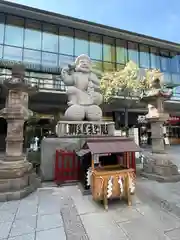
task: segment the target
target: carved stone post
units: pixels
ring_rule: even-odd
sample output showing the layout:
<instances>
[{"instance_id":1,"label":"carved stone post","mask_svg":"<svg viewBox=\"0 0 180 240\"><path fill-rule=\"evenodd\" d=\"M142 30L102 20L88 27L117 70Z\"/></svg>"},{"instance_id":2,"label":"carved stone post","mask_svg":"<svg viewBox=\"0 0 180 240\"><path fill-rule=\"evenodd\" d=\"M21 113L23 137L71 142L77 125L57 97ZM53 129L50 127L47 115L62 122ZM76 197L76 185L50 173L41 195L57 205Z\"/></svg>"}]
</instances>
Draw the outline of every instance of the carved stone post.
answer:
<instances>
[{"instance_id":1,"label":"carved stone post","mask_svg":"<svg viewBox=\"0 0 180 240\"><path fill-rule=\"evenodd\" d=\"M149 121L151 125L151 131L152 147L152 153L165 153L165 147L164 140L163 127L164 121L163 121L159 119L155 120L151 120Z\"/></svg>"},{"instance_id":2,"label":"carved stone post","mask_svg":"<svg viewBox=\"0 0 180 240\"><path fill-rule=\"evenodd\" d=\"M160 96L156 96L151 103L153 104L149 106L149 112L146 117L148 121L151 125L151 130L152 148L152 153L165 153L164 135L163 130L163 125L167 120L169 116L165 111L164 108L164 101L167 99Z\"/></svg>"},{"instance_id":3,"label":"carved stone post","mask_svg":"<svg viewBox=\"0 0 180 240\"><path fill-rule=\"evenodd\" d=\"M21 65L15 65L12 70L12 78L5 80L4 85L8 92L6 100L6 104L4 109L2 109L0 114L7 120L7 128L6 147L6 151L4 157L0 161L0 201L12 200L19 199L24 197L30 193L38 187L40 183L32 169L32 164L27 161L26 157L23 153L23 135L24 121L29 118L30 112L28 109L28 94L37 90L24 81L24 67Z\"/></svg>"},{"instance_id":4,"label":"carved stone post","mask_svg":"<svg viewBox=\"0 0 180 240\"><path fill-rule=\"evenodd\" d=\"M164 110L164 101L171 96L171 91L164 92L160 89L155 90L148 95L144 97L144 101L148 102L148 113L145 118L150 122L151 126L152 149L152 154L144 153L146 158L145 159L144 166L142 174L145 177L159 181L165 181L169 182L176 181L180 181L180 175L177 166L171 161L172 159L167 155L169 154L165 154L165 149L163 129L163 124L168 120L168 114Z\"/></svg>"}]
</instances>

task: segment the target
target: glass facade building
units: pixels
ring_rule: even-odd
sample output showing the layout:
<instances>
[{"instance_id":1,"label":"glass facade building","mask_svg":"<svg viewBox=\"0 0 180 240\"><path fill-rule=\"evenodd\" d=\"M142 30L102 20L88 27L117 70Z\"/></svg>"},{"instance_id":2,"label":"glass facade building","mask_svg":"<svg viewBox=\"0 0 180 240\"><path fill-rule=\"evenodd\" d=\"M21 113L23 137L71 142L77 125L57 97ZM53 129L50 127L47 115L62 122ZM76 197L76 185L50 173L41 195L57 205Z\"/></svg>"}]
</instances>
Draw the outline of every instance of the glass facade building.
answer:
<instances>
[{"instance_id":1,"label":"glass facade building","mask_svg":"<svg viewBox=\"0 0 180 240\"><path fill-rule=\"evenodd\" d=\"M80 29L58 24L51 24L45 21L40 21L30 18L22 17L5 12L0 12L0 71L1 75L10 75L10 70L8 70L9 63L20 62L24 62L27 70L26 75L30 78L32 82L37 82L45 88L59 88L65 91L65 88L61 80L56 80L61 68L64 67L73 62L76 57L82 53L87 54L91 57L93 63L93 67L101 71L109 71L122 69L129 60L136 62L140 68L159 68L164 74L165 83L172 85L180 85L180 59L179 52L157 47L153 45L148 45L130 40L104 35Z\"/></svg>"}]
</instances>

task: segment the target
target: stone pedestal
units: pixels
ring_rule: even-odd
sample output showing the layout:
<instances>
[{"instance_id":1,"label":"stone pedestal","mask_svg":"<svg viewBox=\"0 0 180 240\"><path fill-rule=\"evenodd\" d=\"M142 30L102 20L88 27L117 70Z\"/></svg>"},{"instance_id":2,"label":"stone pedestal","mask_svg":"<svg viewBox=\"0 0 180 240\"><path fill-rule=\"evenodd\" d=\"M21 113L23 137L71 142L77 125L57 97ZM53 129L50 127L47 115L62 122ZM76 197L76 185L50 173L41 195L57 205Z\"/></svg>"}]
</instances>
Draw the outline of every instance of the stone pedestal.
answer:
<instances>
[{"instance_id":1,"label":"stone pedestal","mask_svg":"<svg viewBox=\"0 0 180 240\"><path fill-rule=\"evenodd\" d=\"M34 89L24 82L23 77L23 72L19 72L19 76L16 68L20 68L16 66L14 73L12 69L12 77L4 82L4 86L8 91L5 108L0 111L0 115L4 117L7 121L6 153L0 156L0 201L4 201L15 200L22 198L26 196L40 186L40 182L36 175L33 171L31 163L28 162L25 155L23 155L23 133L24 121L29 118L28 101L28 93Z\"/></svg>"},{"instance_id":2,"label":"stone pedestal","mask_svg":"<svg viewBox=\"0 0 180 240\"><path fill-rule=\"evenodd\" d=\"M146 152L144 153L143 153L145 157L144 163L143 170L141 174L142 176L152 180L155 180L161 182L175 182L180 181L180 175L178 171L178 167L170 161L170 156L167 154L160 154L162 153L157 154L153 153L153 154Z\"/></svg>"},{"instance_id":3,"label":"stone pedestal","mask_svg":"<svg viewBox=\"0 0 180 240\"><path fill-rule=\"evenodd\" d=\"M19 160L18 161L12 158L12 160L7 162L6 156L5 155L3 159L3 156L0 161L0 202L3 201L18 200L24 197L25 197L35 190L40 186L40 181L37 177L32 168L31 164L26 161L25 156L23 159Z\"/></svg>"},{"instance_id":4,"label":"stone pedestal","mask_svg":"<svg viewBox=\"0 0 180 240\"><path fill-rule=\"evenodd\" d=\"M94 121L59 121L56 126L56 133L58 137L67 136L93 136L91 135L100 136L106 136L104 135L110 136L114 136L115 128L115 123L113 122Z\"/></svg>"},{"instance_id":5,"label":"stone pedestal","mask_svg":"<svg viewBox=\"0 0 180 240\"><path fill-rule=\"evenodd\" d=\"M152 154L150 154L144 153L145 159L142 175L143 176L153 180L155 180L163 182L171 182L180 181L180 175L178 171L178 167L172 163L170 158L166 152L165 149L163 126L164 123L167 118L166 114L161 114L159 118L152 118L148 120L151 124L152 149Z\"/></svg>"},{"instance_id":6,"label":"stone pedestal","mask_svg":"<svg viewBox=\"0 0 180 240\"><path fill-rule=\"evenodd\" d=\"M151 122L151 131L152 147L152 153L162 154L165 153L165 148L163 132L163 126L164 122L160 120L156 119L158 120L152 121L154 120L149 121Z\"/></svg>"}]
</instances>

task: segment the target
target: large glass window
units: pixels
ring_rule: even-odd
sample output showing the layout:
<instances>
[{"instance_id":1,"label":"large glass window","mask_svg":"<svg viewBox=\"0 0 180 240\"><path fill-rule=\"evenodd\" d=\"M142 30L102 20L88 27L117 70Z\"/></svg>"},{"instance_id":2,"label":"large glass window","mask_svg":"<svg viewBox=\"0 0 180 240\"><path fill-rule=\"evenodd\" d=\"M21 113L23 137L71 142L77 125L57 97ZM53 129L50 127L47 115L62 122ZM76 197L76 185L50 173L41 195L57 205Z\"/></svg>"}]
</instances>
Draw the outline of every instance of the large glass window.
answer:
<instances>
[{"instance_id":1,"label":"large glass window","mask_svg":"<svg viewBox=\"0 0 180 240\"><path fill-rule=\"evenodd\" d=\"M0 45L0 58L2 58L2 53L3 47L4 46Z\"/></svg>"},{"instance_id":2,"label":"large glass window","mask_svg":"<svg viewBox=\"0 0 180 240\"><path fill-rule=\"evenodd\" d=\"M74 63L74 57L65 55L59 55L59 65L61 68L68 67L69 63L70 65Z\"/></svg>"},{"instance_id":3,"label":"large glass window","mask_svg":"<svg viewBox=\"0 0 180 240\"><path fill-rule=\"evenodd\" d=\"M110 37L103 37L103 61L112 62L116 62L115 44L115 39Z\"/></svg>"},{"instance_id":4,"label":"large glass window","mask_svg":"<svg viewBox=\"0 0 180 240\"><path fill-rule=\"evenodd\" d=\"M111 71L110 72L115 70L115 63L103 62L103 68L105 72Z\"/></svg>"},{"instance_id":5,"label":"large glass window","mask_svg":"<svg viewBox=\"0 0 180 240\"><path fill-rule=\"evenodd\" d=\"M167 84L171 83L172 79L172 77L171 73L165 72L164 73L163 77L163 81L166 85Z\"/></svg>"},{"instance_id":6,"label":"large glass window","mask_svg":"<svg viewBox=\"0 0 180 240\"><path fill-rule=\"evenodd\" d=\"M24 20L21 18L12 16L8 16L6 21L5 32L5 44L15 46L23 47L24 33Z\"/></svg>"},{"instance_id":7,"label":"large glass window","mask_svg":"<svg viewBox=\"0 0 180 240\"><path fill-rule=\"evenodd\" d=\"M92 69L96 71L94 72L98 72L97 73L99 72L102 73L103 71L103 66L102 61L92 61Z\"/></svg>"},{"instance_id":8,"label":"large glass window","mask_svg":"<svg viewBox=\"0 0 180 240\"><path fill-rule=\"evenodd\" d=\"M100 35L94 34L90 34L90 58L93 59L98 60L102 60L102 37Z\"/></svg>"},{"instance_id":9,"label":"large glass window","mask_svg":"<svg viewBox=\"0 0 180 240\"><path fill-rule=\"evenodd\" d=\"M151 68L160 69L160 61L159 50L155 47L151 47L150 50L150 56Z\"/></svg>"},{"instance_id":10,"label":"large glass window","mask_svg":"<svg viewBox=\"0 0 180 240\"><path fill-rule=\"evenodd\" d=\"M4 39L4 24L5 18L4 14L1 14L0 12L0 43L3 43Z\"/></svg>"},{"instance_id":11,"label":"large glass window","mask_svg":"<svg viewBox=\"0 0 180 240\"><path fill-rule=\"evenodd\" d=\"M41 62L41 52L39 51L24 49L24 51L23 58L24 62L28 62L38 64L42 63Z\"/></svg>"},{"instance_id":12,"label":"large glass window","mask_svg":"<svg viewBox=\"0 0 180 240\"><path fill-rule=\"evenodd\" d=\"M42 52L42 65L46 66L50 66L51 68L51 66L56 67L58 66L58 55L56 54L44 52Z\"/></svg>"},{"instance_id":13,"label":"large glass window","mask_svg":"<svg viewBox=\"0 0 180 240\"><path fill-rule=\"evenodd\" d=\"M179 58L179 54L175 52L171 52L170 55L170 70L172 73L176 73L180 71Z\"/></svg>"},{"instance_id":14,"label":"large glass window","mask_svg":"<svg viewBox=\"0 0 180 240\"><path fill-rule=\"evenodd\" d=\"M22 48L13 47L5 46L4 47L4 54L3 58L6 60L18 61L22 61Z\"/></svg>"},{"instance_id":15,"label":"large glass window","mask_svg":"<svg viewBox=\"0 0 180 240\"><path fill-rule=\"evenodd\" d=\"M82 54L86 54L89 55L89 46L88 37L88 33L84 31L75 30L75 56L78 56Z\"/></svg>"},{"instance_id":16,"label":"large glass window","mask_svg":"<svg viewBox=\"0 0 180 240\"><path fill-rule=\"evenodd\" d=\"M116 70L119 71L123 70L125 67L125 65L120 64L116 64Z\"/></svg>"},{"instance_id":17,"label":"large glass window","mask_svg":"<svg viewBox=\"0 0 180 240\"><path fill-rule=\"evenodd\" d=\"M139 65L139 61L138 50L138 44L133 42L128 42L128 58L129 62L130 60L134 62Z\"/></svg>"},{"instance_id":18,"label":"large glass window","mask_svg":"<svg viewBox=\"0 0 180 240\"><path fill-rule=\"evenodd\" d=\"M72 29L65 27L60 27L59 30L59 49L61 54L74 55L74 33L73 29Z\"/></svg>"},{"instance_id":19,"label":"large glass window","mask_svg":"<svg viewBox=\"0 0 180 240\"><path fill-rule=\"evenodd\" d=\"M140 67L145 68L150 68L150 60L149 47L145 45L140 44L139 46L140 54Z\"/></svg>"},{"instance_id":20,"label":"large glass window","mask_svg":"<svg viewBox=\"0 0 180 240\"><path fill-rule=\"evenodd\" d=\"M41 50L42 34L41 29L41 24L39 22L31 20L27 20L25 24L25 37L24 46L25 48L36 49Z\"/></svg>"},{"instance_id":21,"label":"large glass window","mask_svg":"<svg viewBox=\"0 0 180 240\"><path fill-rule=\"evenodd\" d=\"M160 58L161 70L164 71L170 71L170 59L169 52L165 50L161 50L160 53Z\"/></svg>"},{"instance_id":22,"label":"large glass window","mask_svg":"<svg viewBox=\"0 0 180 240\"><path fill-rule=\"evenodd\" d=\"M58 53L58 28L56 26L52 25L44 25L43 28L43 33L42 40L43 38L42 45L42 50L45 51L53 52Z\"/></svg>"},{"instance_id":23,"label":"large glass window","mask_svg":"<svg viewBox=\"0 0 180 240\"><path fill-rule=\"evenodd\" d=\"M172 75L172 83L176 85L180 85L180 74L176 74L174 72Z\"/></svg>"},{"instance_id":24,"label":"large glass window","mask_svg":"<svg viewBox=\"0 0 180 240\"><path fill-rule=\"evenodd\" d=\"M119 63L125 64L127 61L127 42L124 40L116 39L116 62Z\"/></svg>"}]
</instances>

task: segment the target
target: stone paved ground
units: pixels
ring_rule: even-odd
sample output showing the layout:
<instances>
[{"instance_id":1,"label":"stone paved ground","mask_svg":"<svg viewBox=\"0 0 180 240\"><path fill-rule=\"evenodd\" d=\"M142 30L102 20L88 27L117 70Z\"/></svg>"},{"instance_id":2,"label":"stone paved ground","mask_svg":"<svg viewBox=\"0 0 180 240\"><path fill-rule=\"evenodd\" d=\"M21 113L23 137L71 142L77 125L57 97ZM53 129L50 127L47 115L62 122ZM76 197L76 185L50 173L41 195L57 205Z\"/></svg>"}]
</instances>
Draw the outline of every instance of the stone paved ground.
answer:
<instances>
[{"instance_id":1,"label":"stone paved ground","mask_svg":"<svg viewBox=\"0 0 180 240\"><path fill-rule=\"evenodd\" d=\"M110 203L109 211L107 213L100 204L93 202L90 196L82 196L77 186L73 186L60 188L52 187L45 187L40 189L23 200L3 203L0 203L0 240L44 240L49 239L56 240L78 240L82 239L93 240L107 240L111 239L116 240L171 240L180 239L180 219L174 215L164 211L161 205L158 205L155 200L143 193L149 191L142 187L144 181L139 180L137 186L137 196L133 196L133 206L129 207L125 204L119 202Z\"/></svg>"},{"instance_id":2,"label":"stone paved ground","mask_svg":"<svg viewBox=\"0 0 180 240\"><path fill-rule=\"evenodd\" d=\"M141 196L141 198L149 196L149 198L155 202L160 206L165 209L165 210L174 214L178 217L180 217L180 182L170 183L160 183L155 181L151 181L144 178L139 178L137 181L138 186L137 191L138 189L139 196Z\"/></svg>"}]
</instances>

